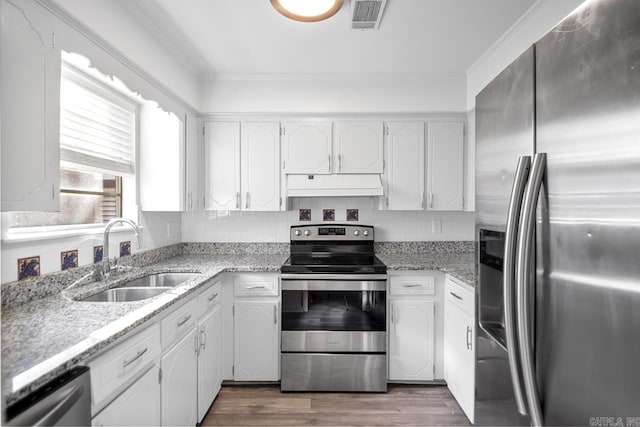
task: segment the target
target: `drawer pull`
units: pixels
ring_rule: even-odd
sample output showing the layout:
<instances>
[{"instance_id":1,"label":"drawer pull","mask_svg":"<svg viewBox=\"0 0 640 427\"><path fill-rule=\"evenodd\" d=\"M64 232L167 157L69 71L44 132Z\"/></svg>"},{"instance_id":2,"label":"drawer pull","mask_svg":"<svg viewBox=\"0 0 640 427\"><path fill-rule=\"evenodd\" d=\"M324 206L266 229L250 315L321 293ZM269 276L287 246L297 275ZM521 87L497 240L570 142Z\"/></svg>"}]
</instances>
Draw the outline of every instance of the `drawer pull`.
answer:
<instances>
[{"instance_id":1,"label":"drawer pull","mask_svg":"<svg viewBox=\"0 0 640 427\"><path fill-rule=\"evenodd\" d=\"M179 327L185 324L191 318L191 314L190 314L186 316L183 319L177 323L178 328Z\"/></svg>"},{"instance_id":2,"label":"drawer pull","mask_svg":"<svg viewBox=\"0 0 640 427\"><path fill-rule=\"evenodd\" d=\"M466 341L467 341L466 344L467 350L471 350L472 342L472 331L471 327L467 326Z\"/></svg>"},{"instance_id":3,"label":"drawer pull","mask_svg":"<svg viewBox=\"0 0 640 427\"><path fill-rule=\"evenodd\" d=\"M200 345L202 350L204 350L206 347L206 332L204 328L200 331Z\"/></svg>"},{"instance_id":4,"label":"drawer pull","mask_svg":"<svg viewBox=\"0 0 640 427\"><path fill-rule=\"evenodd\" d=\"M253 286L249 286L245 289L249 290L262 289L266 289L266 286L264 285L257 285Z\"/></svg>"},{"instance_id":5,"label":"drawer pull","mask_svg":"<svg viewBox=\"0 0 640 427\"><path fill-rule=\"evenodd\" d=\"M210 296L209 296L207 300L210 301L214 300L218 295L218 293L216 293L214 294Z\"/></svg>"},{"instance_id":6,"label":"drawer pull","mask_svg":"<svg viewBox=\"0 0 640 427\"><path fill-rule=\"evenodd\" d=\"M277 324L278 318L277 312L277 308L275 305L273 308L273 312L274 324L278 325Z\"/></svg>"},{"instance_id":7,"label":"drawer pull","mask_svg":"<svg viewBox=\"0 0 640 427\"><path fill-rule=\"evenodd\" d=\"M461 301L464 299L455 293L450 291L449 293L455 298Z\"/></svg>"},{"instance_id":8,"label":"drawer pull","mask_svg":"<svg viewBox=\"0 0 640 427\"><path fill-rule=\"evenodd\" d=\"M403 287L407 288L411 288L422 287L422 285L420 284L404 284Z\"/></svg>"},{"instance_id":9,"label":"drawer pull","mask_svg":"<svg viewBox=\"0 0 640 427\"><path fill-rule=\"evenodd\" d=\"M125 360L123 363L123 369L127 367L136 361L144 355L148 350L149 349L145 347L143 350L139 351L138 352L135 357L130 360Z\"/></svg>"}]
</instances>

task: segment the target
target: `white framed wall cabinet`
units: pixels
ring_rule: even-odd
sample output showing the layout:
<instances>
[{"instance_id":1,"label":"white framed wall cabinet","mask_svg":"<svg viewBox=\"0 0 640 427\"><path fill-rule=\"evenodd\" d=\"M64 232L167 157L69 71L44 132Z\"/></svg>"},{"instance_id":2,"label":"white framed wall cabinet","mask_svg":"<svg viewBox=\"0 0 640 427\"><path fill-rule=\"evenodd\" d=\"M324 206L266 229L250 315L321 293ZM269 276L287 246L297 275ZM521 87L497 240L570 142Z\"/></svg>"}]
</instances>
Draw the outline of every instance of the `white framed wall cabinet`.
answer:
<instances>
[{"instance_id":1,"label":"white framed wall cabinet","mask_svg":"<svg viewBox=\"0 0 640 427\"><path fill-rule=\"evenodd\" d=\"M464 125L463 121L449 122L439 122L433 121L428 123L427 162L426 184L427 190L427 210L436 210L455 211L463 209L464 195L463 169L464 165Z\"/></svg>"},{"instance_id":2,"label":"white framed wall cabinet","mask_svg":"<svg viewBox=\"0 0 640 427\"><path fill-rule=\"evenodd\" d=\"M383 177L386 187L386 195L383 208L390 210L424 210L425 160L424 122L388 122L386 128L386 160L387 166Z\"/></svg>"},{"instance_id":3,"label":"white framed wall cabinet","mask_svg":"<svg viewBox=\"0 0 640 427\"><path fill-rule=\"evenodd\" d=\"M185 141L186 151L185 156L186 160L185 183L185 204L184 211L188 212L201 211L204 207L204 198L201 183L201 173L203 169L203 146L201 137L200 124L198 117L188 111L185 116Z\"/></svg>"},{"instance_id":4,"label":"white framed wall cabinet","mask_svg":"<svg viewBox=\"0 0 640 427\"><path fill-rule=\"evenodd\" d=\"M335 122L334 125L333 173L382 173L384 165L383 134L384 129L383 122L379 121L371 122L358 122L347 121L343 122Z\"/></svg>"},{"instance_id":5,"label":"white framed wall cabinet","mask_svg":"<svg viewBox=\"0 0 640 427\"><path fill-rule=\"evenodd\" d=\"M241 126L241 146L240 150L241 166L241 209L249 211L277 211L281 209L280 168L280 122L243 122Z\"/></svg>"},{"instance_id":6,"label":"white framed wall cabinet","mask_svg":"<svg viewBox=\"0 0 640 427\"><path fill-rule=\"evenodd\" d=\"M240 210L240 122L206 122L204 126L205 147L205 210Z\"/></svg>"},{"instance_id":7,"label":"white framed wall cabinet","mask_svg":"<svg viewBox=\"0 0 640 427\"><path fill-rule=\"evenodd\" d=\"M0 28L0 75L1 145L1 211L59 211L59 162L60 156L59 143L61 52L55 38L60 24L58 19L34 1L20 0L0 0L0 14L2 21Z\"/></svg>"},{"instance_id":8,"label":"white framed wall cabinet","mask_svg":"<svg viewBox=\"0 0 640 427\"><path fill-rule=\"evenodd\" d=\"M282 127L283 139L283 151L284 171L288 174L327 174L331 173L332 167L331 160L332 148L332 122L285 122Z\"/></svg>"}]
</instances>

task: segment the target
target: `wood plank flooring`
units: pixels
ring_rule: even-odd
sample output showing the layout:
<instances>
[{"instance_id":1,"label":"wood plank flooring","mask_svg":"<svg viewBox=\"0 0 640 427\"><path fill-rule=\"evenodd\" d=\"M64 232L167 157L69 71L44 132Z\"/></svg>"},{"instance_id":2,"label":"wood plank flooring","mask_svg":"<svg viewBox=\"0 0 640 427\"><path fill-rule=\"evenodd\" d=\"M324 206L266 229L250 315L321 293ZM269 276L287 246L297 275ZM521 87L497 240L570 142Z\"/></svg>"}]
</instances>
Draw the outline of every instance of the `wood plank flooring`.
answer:
<instances>
[{"instance_id":1,"label":"wood plank flooring","mask_svg":"<svg viewBox=\"0 0 640 427\"><path fill-rule=\"evenodd\" d=\"M468 420L446 386L402 385L389 385L387 393L309 393L281 392L278 385L258 386L236 385L228 386L224 385L201 426L384 426L466 426L470 425Z\"/></svg>"}]
</instances>

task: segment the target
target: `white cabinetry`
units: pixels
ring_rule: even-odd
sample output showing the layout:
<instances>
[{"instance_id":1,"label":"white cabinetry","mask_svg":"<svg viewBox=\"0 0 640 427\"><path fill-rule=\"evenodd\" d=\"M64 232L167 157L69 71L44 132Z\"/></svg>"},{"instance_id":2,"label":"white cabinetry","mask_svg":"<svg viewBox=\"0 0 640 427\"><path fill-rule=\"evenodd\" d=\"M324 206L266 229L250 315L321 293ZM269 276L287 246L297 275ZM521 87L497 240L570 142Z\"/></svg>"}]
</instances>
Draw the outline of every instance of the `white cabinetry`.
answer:
<instances>
[{"instance_id":1,"label":"white cabinetry","mask_svg":"<svg viewBox=\"0 0 640 427\"><path fill-rule=\"evenodd\" d=\"M222 332L221 283L218 281L203 291L198 297L198 310L199 314L198 329L198 342L199 346L198 357L198 422L201 422L218 393L222 382L221 368L222 344Z\"/></svg>"},{"instance_id":2,"label":"white cabinetry","mask_svg":"<svg viewBox=\"0 0 640 427\"><path fill-rule=\"evenodd\" d=\"M0 27L0 66L1 156L1 197L1 211L59 211L59 127L61 59L55 36L59 23L57 19L34 1L20 0L0 0L0 13L2 21Z\"/></svg>"},{"instance_id":3,"label":"white cabinetry","mask_svg":"<svg viewBox=\"0 0 640 427\"><path fill-rule=\"evenodd\" d=\"M383 176L386 186L385 207L390 210L424 210L425 159L424 126L424 122L388 122L387 127L386 149L387 167Z\"/></svg>"},{"instance_id":4,"label":"white cabinetry","mask_svg":"<svg viewBox=\"0 0 640 427\"><path fill-rule=\"evenodd\" d=\"M288 122L283 124L283 149L284 169L287 174L331 174L332 127L332 122Z\"/></svg>"},{"instance_id":5,"label":"white cabinetry","mask_svg":"<svg viewBox=\"0 0 640 427\"><path fill-rule=\"evenodd\" d=\"M454 211L463 209L463 169L464 159L463 155L464 139L464 122L428 122L428 129L427 175L426 182L428 198L427 209L432 210L443 210Z\"/></svg>"},{"instance_id":6,"label":"white cabinetry","mask_svg":"<svg viewBox=\"0 0 640 427\"><path fill-rule=\"evenodd\" d=\"M334 125L334 173L382 173L384 164L383 153L383 122L336 122Z\"/></svg>"},{"instance_id":7,"label":"white cabinetry","mask_svg":"<svg viewBox=\"0 0 640 427\"><path fill-rule=\"evenodd\" d=\"M247 273L234 275L234 289L235 297L233 313L234 319L234 364L233 373L235 381L276 381L280 379L279 366L280 334L279 316L279 280L277 274L264 274Z\"/></svg>"},{"instance_id":8,"label":"white cabinetry","mask_svg":"<svg viewBox=\"0 0 640 427\"><path fill-rule=\"evenodd\" d=\"M205 127L205 190L206 198L205 209L212 210L240 210L240 122L206 122Z\"/></svg>"},{"instance_id":9,"label":"white cabinetry","mask_svg":"<svg viewBox=\"0 0 640 427\"><path fill-rule=\"evenodd\" d=\"M203 166L203 153L200 136L201 135L198 117L188 112L185 117L186 141L186 168L185 211L188 212L198 211L203 209L203 193L201 189L201 173Z\"/></svg>"},{"instance_id":10,"label":"white cabinetry","mask_svg":"<svg viewBox=\"0 0 640 427\"><path fill-rule=\"evenodd\" d=\"M278 122L243 122L241 130L241 198L242 209L250 211L279 211L281 206L280 189L280 126Z\"/></svg>"},{"instance_id":11,"label":"white cabinetry","mask_svg":"<svg viewBox=\"0 0 640 427\"><path fill-rule=\"evenodd\" d=\"M474 328L475 322L474 293L468 286L447 275L445 282L445 346L444 350L445 362L444 376L450 390L472 423L474 420L475 376L474 339L475 333Z\"/></svg>"},{"instance_id":12,"label":"white cabinetry","mask_svg":"<svg viewBox=\"0 0 640 427\"><path fill-rule=\"evenodd\" d=\"M196 316L196 301L192 299L165 317L162 321L162 332L163 354L161 359L162 420L162 425L170 425L191 426L197 424L197 358L196 351L198 346L197 341Z\"/></svg>"},{"instance_id":13,"label":"white cabinetry","mask_svg":"<svg viewBox=\"0 0 640 427\"><path fill-rule=\"evenodd\" d=\"M389 333L389 381L429 381L434 380L436 373L436 359L435 355L436 337L435 333L436 313L436 282L441 280L437 273L429 274L422 272L418 274L408 273L390 276L390 291L389 316L390 320Z\"/></svg>"}]
</instances>

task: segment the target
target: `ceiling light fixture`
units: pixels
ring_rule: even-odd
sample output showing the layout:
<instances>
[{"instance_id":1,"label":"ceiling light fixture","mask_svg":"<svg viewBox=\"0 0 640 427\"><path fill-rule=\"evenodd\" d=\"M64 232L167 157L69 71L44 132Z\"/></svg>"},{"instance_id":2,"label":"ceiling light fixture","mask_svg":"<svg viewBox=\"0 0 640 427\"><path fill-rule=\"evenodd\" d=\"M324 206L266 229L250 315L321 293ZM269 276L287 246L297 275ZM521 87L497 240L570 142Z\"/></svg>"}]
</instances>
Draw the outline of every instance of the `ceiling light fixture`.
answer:
<instances>
[{"instance_id":1,"label":"ceiling light fixture","mask_svg":"<svg viewBox=\"0 0 640 427\"><path fill-rule=\"evenodd\" d=\"M336 14L343 6L344 0L270 0L273 7L284 16L297 21L304 22L315 22L324 20Z\"/></svg>"}]
</instances>

